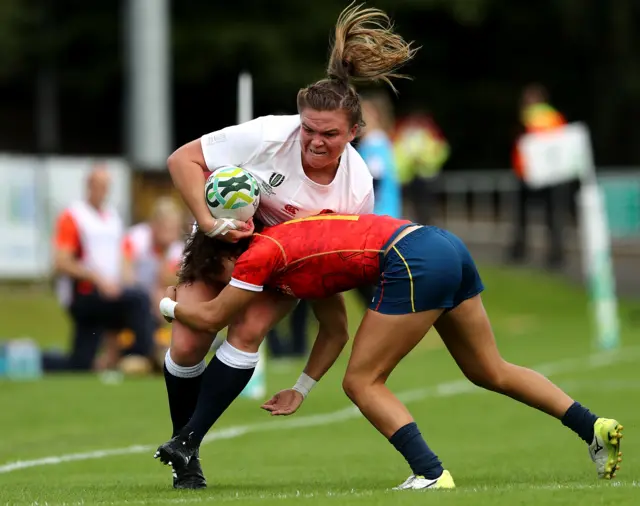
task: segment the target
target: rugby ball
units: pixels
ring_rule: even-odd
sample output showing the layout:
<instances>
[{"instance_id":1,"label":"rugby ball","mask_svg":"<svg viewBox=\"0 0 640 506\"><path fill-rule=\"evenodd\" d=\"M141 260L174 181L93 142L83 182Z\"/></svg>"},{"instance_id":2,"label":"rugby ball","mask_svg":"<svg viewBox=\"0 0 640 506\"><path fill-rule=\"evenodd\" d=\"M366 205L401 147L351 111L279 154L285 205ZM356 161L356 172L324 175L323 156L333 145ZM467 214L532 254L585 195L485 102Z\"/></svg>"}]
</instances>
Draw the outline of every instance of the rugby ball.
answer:
<instances>
[{"instance_id":1,"label":"rugby ball","mask_svg":"<svg viewBox=\"0 0 640 506\"><path fill-rule=\"evenodd\" d=\"M260 200L260 192L258 183L254 176L243 168L232 166L224 166L218 168L209 175L205 185L205 197L208 208L214 218L228 218L246 222L256 213Z\"/></svg>"}]
</instances>

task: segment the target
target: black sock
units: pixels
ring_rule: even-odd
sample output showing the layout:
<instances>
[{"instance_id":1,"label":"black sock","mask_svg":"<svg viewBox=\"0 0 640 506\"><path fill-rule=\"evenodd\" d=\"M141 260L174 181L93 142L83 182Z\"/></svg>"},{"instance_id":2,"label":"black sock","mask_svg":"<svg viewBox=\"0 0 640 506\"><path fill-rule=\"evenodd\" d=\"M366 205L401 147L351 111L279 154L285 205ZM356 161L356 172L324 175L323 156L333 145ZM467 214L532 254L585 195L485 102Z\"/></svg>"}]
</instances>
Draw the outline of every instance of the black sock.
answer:
<instances>
[{"instance_id":1,"label":"black sock","mask_svg":"<svg viewBox=\"0 0 640 506\"><path fill-rule=\"evenodd\" d=\"M232 367L220 361L216 355L211 360L204 373L196 407L192 417L184 429L183 433L193 433L192 438L196 443L200 443L210 428L247 385L253 374L255 367L242 369Z\"/></svg>"},{"instance_id":2,"label":"black sock","mask_svg":"<svg viewBox=\"0 0 640 506\"><path fill-rule=\"evenodd\" d=\"M561 419L562 423L573 431L588 444L592 443L594 436L594 425L598 417L587 409L577 402L574 402L568 409Z\"/></svg>"},{"instance_id":3,"label":"black sock","mask_svg":"<svg viewBox=\"0 0 640 506\"><path fill-rule=\"evenodd\" d=\"M192 377L179 377L169 372L165 363L163 369L169 404L170 414L172 422L172 438L185 426L192 416L196 406L203 374Z\"/></svg>"},{"instance_id":4,"label":"black sock","mask_svg":"<svg viewBox=\"0 0 640 506\"><path fill-rule=\"evenodd\" d=\"M429 447L423 438L415 422L412 422L402 427L396 431L389 440L394 446L403 456L416 476L422 476L428 479L435 479L441 476L443 469L441 462Z\"/></svg>"}]
</instances>

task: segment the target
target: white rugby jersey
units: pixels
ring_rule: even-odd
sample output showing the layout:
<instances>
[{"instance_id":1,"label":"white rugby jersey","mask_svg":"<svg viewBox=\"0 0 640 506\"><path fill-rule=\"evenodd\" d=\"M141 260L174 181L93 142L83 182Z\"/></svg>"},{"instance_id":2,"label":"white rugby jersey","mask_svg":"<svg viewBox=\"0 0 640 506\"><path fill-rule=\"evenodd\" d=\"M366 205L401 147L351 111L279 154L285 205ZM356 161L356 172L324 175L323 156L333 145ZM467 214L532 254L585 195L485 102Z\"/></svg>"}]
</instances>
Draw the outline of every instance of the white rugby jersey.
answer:
<instances>
[{"instance_id":1,"label":"white rugby jersey","mask_svg":"<svg viewBox=\"0 0 640 506\"><path fill-rule=\"evenodd\" d=\"M282 115L260 117L242 124L229 127L201 136L201 144L208 169L212 171L223 165L231 165L243 167L253 174L259 182L261 193L260 206L255 216L269 227L294 218L303 218L328 209L338 213L355 214L368 214L373 212L374 199L372 177L363 159L349 143L341 157L339 168L333 181L327 185L316 184L306 176L302 167L300 137L300 115Z\"/></svg>"}]
</instances>

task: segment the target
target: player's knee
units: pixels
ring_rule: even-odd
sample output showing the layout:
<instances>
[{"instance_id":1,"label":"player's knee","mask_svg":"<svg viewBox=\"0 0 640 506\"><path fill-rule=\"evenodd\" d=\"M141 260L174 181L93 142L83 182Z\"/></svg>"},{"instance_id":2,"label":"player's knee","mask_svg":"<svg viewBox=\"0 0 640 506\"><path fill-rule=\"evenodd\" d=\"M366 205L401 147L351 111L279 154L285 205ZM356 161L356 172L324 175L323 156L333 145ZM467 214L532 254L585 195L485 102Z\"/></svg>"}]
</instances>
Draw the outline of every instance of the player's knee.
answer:
<instances>
[{"instance_id":1,"label":"player's knee","mask_svg":"<svg viewBox=\"0 0 640 506\"><path fill-rule=\"evenodd\" d=\"M169 349L165 355L164 364L165 369L173 376L180 378L193 378L202 375L206 368L206 363L203 356L200 360L184 360L184 358L174 353L172 349Z\"/></svg>"},{"instance_id":2,"label":"player's knee","mask_svg":"<svg viewBox=\"0 0 640 506\"><path fill-rule=\"evenodd\" d=\"M508 390L508 363L502 360L498 362L479 366L463 371L466 377L477 386L493 391L500 392Z\"/></svg>"},{"instance_id":3,"label":"player's knee","mask_svg":"<svg viewBox=\"0 0 640 506\"><path fill-rule=\"evenodd\" d=\"M174 321L170 351L172 360L178 365L187 367L196 365L204 359L210 348L214 335L209 336L194 332L189 329L184 327L180 328L178 323Z\"/></svg>"},{"instance_id":4,"label":"player's knee","mask_svg":"<svg viewBox=\"0 0 640 506\"><path fill-rule=\"evenodd\" d=\"M269 326L259 319L247 320L229 327L228 332L227 341L236 348L242 351L252 353L257 351L264 338L270 329Z\"/></svg>"},{"instance_id":5,"label":"player's knee","mask_svg":"<svg viewBox=\"0 0 640 506\"><path fill-rule=\"evenodd\" d=\"M368 388L375 384L374 379L360 374L355 374L347 372L343 379L342 386L343 390L349 399L357 405Z\"/></svg>"},{"instance_id":6,"label":"player's knee","mask_svg":"<svg viewBox=\"0 0 640 506\"><path fill-rule=\"evenodd\" d=\"M353 379L348 373L343 379L342 383L342 387L344 392L350 400L357 404L356 398L358 391L358 382Z\"/></svg>"},{"instance_id":7,"label":"player's knee","mask_svg":"<svg viewBox=\"0 0 640 506\"><path fill-rule=\"evenodd\" d=\"M193 330L174 320L172 326L172 330L170 350L170 355L173 361L178 365L184 367L190 367L199 364L206 356L216 335L193 331ZM217 288L203 282L198 281L190 284L179 285L177 292L177 300L183 303L195 303L207 301L215 298L219 291Z\"/></svg>"}]
</instances>

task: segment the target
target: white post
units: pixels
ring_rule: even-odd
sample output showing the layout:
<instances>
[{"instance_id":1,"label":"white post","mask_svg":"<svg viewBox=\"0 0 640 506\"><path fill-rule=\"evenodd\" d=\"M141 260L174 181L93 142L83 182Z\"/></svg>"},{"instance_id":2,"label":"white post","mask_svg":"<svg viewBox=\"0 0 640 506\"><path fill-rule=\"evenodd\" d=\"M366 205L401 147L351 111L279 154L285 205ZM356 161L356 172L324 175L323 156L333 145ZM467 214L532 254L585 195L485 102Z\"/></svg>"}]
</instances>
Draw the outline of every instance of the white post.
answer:
<instances>
[{"instance_id":1,"label":"white post","mask_svg":"<svg viewBox=\"0 0 640 506\"><path fill-rule=\"evenodd\" d=\"M577 197L579 225L582 245L584 274L588 282L591 302L594 313L597 329L596 338L598 348L606 350L616 348L620 345L619 323L615 282L611 253L611 241L604 203L604 196L594 176L583 179L580 191Z\"/></svg>"},{"instance_id":2,"label":"white post","mask_svg":"<svg viewBox=\"0 0 640 506\"><path fill-rule=\"evenodd\" d=\"M237 93L237 124L243 123L253 119L253 106L252 75L246 72L239 74ZM266 348L266 344L264 341L259 348L259 362L250 381L242 392L241 396L253 399L262 399L266 394L266 361L267 357Z\"/></svg>"},{"instance_id":3,"label":"white post","mask_svg":"<svg viewBox=\"0 0 640 506\"><path fill-rule=\"evenodd\" d=\"M134 165L147 169L165 170L166 160L170 153L172 144L170 48L170 0L128 0L126 22L126 45L128 61L127 72L128 91L125 116L128 120L125 129L127 133L127 150Z\"/></svg>"},{"instance_id":4,"label":"white post","mask_svg":"<svg viewBox=\"0 0 640 506\"><path fill-rule=\"evenodd\" d=\"M253 119L253 103L252 80L251 74L244 72L239 75L237 94L237 122L238 124L246 122Z\"/></svg>"}]
</instances>

